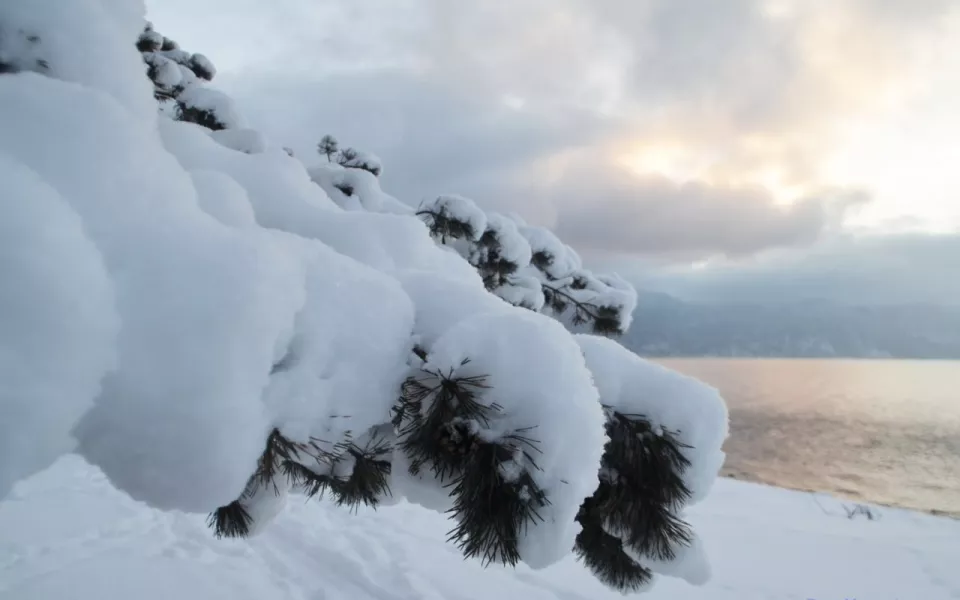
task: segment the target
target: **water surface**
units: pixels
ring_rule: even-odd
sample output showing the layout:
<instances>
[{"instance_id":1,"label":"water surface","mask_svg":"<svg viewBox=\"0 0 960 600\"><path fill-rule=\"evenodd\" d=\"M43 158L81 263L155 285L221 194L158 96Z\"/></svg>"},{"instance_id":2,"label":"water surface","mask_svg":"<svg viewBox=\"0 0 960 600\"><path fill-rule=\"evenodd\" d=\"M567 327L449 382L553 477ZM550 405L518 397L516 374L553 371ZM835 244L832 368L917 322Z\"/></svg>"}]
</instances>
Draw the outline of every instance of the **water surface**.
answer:
<instances>
[{"instance_id":1,"label":"water surface","mask_svg":"<svg viewBox=\"0 0 960 600\"><path fill-rule=\"evenodd\" d=\"M723 474L784 487L825 491L864 501L960 515L960 361L733 359L663 359L658 362L709 383L720 390L730 407L731 434L724 447L728 455Z\"/></svg>"}]
</instances>

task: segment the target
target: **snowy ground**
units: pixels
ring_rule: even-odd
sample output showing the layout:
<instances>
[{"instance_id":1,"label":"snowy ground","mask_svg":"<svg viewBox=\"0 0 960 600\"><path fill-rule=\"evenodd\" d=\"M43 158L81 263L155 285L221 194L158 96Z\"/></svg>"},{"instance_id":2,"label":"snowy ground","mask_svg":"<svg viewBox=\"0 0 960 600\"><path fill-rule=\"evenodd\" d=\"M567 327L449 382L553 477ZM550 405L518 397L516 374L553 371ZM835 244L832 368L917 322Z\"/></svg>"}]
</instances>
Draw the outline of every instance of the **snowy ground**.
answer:
<instances>
[{"instance_id":1,"label":"snowy ground","mask_svg":"<svg viewBox=\"0 0 960 600\"><path fill-rule=\"evenodd\" d=\"M437 514L406 504L352 515L327 503L293 503L261 537L245 542L213 540L200 517L157 512L134 502L111 488L100 473L75 457L67 457L46 472L19 485L8 500L0 504L0 600L173 600L369 600L513 600L602 600L620 597L602 587L571 558L545 571L482 569L476 562L464 562L451 545L444 543L446 524ZM664 577L646 598L680 600L846 600L960 600L960 522L892 509L880 509L880 520L848 519L837 499L722 479L707 500L692 510L692 518L707 545L713 564L713 580L701 589Z\"/></svg>"}]
</instances>

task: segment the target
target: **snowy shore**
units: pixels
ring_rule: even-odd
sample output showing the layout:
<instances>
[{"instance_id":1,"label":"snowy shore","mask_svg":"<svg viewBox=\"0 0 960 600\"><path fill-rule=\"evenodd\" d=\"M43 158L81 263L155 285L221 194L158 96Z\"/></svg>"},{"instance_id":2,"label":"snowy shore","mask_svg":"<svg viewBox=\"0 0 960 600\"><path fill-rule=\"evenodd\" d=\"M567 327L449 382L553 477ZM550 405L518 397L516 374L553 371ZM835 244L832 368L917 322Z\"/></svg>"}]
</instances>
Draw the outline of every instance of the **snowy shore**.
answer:
<instances>
[{"instance_id":1,"label":"snowy shore","mask_svg":"<svg viewBox=\"0 0 960 600\"><path fill-rule=\"evenodd\" d=\"M483 568L476 562L462 560L455 547L444 542L447 524L440 516L406 503L353 515L326 502L293 502L263 535L248 541L216 541L199 516L153 511L115 491L99 472L75 457L66 457L45 472L20 484L0 508L0 600L247 600L486 600L495 598L525 600L612 600L620 595L606 589L571 558L546 570ZM701 588L670 578L660 578L646 598L678 600L960 600L960 522L899 509L873 508L879 519L848 518L842 501L829 497L722 479L706 500L688 514L704 540L712 564L713 578Z\"/></svg>"}]
</instances>

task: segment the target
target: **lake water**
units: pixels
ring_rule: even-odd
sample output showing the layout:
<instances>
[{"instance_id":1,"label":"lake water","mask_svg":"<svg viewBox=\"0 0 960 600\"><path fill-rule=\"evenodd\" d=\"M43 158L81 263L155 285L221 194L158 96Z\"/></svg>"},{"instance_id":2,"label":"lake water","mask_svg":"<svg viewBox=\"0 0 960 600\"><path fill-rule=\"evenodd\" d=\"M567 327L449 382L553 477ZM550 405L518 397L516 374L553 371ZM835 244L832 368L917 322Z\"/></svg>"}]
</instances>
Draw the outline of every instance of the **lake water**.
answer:
<instances>
[{"instance_id":1,"label":"lake water","mask_svg":"<svg viewBox=\"0 0 960 600\"><path fill-rule=\"evenodd\" d=\"M724 475L790 488L825 491L857 500L960 515L960 361L701 359L662 359L657 362L707 382L720 390L730 407L731 434L725 446L728 455Z\"/></svg>"}]
</instances>

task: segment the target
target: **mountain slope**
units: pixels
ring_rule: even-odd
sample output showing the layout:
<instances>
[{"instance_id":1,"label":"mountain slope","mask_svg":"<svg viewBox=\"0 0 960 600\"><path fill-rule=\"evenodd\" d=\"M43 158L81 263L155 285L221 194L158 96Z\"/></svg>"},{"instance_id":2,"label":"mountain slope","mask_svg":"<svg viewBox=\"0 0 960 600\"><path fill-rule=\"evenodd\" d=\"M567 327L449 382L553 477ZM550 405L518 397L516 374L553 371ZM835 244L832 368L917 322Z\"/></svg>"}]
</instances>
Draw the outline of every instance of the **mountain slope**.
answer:
<instances>
[{"instance_id":1,"label":"mountain slope","mask_svg":"<svg viewBox=\"0 0 960 600\"><path fill-rule=\"evenodd\" d=\"M642 295L631 327L622 342L637 353L650 356L732 356L960 359L960 309L929 305L849 306L819 300L799 301L788 303L697 303L685 302L667 295L649 292Z\"/></svg>"}]
</instances>

